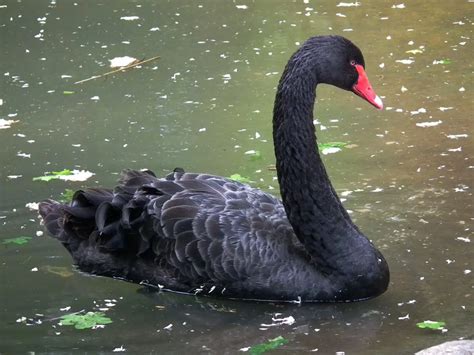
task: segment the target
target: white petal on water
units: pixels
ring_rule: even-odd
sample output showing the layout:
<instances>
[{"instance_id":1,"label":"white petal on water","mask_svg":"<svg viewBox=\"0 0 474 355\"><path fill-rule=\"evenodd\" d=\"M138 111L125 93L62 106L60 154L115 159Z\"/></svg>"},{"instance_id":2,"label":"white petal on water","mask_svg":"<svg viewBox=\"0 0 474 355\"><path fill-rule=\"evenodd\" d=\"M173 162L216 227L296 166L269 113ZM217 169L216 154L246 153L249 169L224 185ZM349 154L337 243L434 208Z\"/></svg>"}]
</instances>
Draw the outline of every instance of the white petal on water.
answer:
<instances>
[{"instance_id":1,"label":"white petal on water","mask_svg":"<svg viewBox=\"0 0 474 355\"><path fill-rule=\"evenodd\" d=\"M71 175L61 175L60 174L59 179L67 181L84 181L95 175L95 174L89 171L83 170L73 170Z\"/></svg>"},{"instance_id":2,"label":"white petal on water","mask_svg":"<svg viewBox=\"0 0 474 355\"><path fill-rule=\"evenodd\" d=\"M7 178L11 179L15 179L20 178L23 176L21 175L8 175Z\"/></svg>"},{"instance_id":3,"label":"white petal on water","mask_svg":"<svg viewBox=\"0 0 474 355\"><path fill-rule=\"evenodd\" d=\"M129 21L139 20L138 19L140 18L137 16L123 16L119 18L122 20Z\"/></svg>"},{"instance_id":4,"label":"white petal on water","mask_svg":"<svg viewBox=\"0 0 474 355\"><path fill-rule=\"evenodd\" d=\"M0 129L5 129L10 128L12 124L19 122L20 121L15 120L11 120L1 119L0 117Z\"/></svg>"},{"instance_id":5,"label":"white petal on water","mask_svg":"<svg viewBox=\"0 0 474 355\"><path fill-rule=\"evenodd\" d=\"M341 148L335 147L328 147L330 148L325 148L322 150L322 154L324 155L337 153L337 152L341 151Z\"/></svg>"},{"instance_id":6,"label":"white petal on water","mask_svg":"<svg viewBox=\"0 0 474 355\"><path fill-rule=\"evenodd\" d=\"M439 107L439 110L444 112L445 111L453 109L453 107Z\"/></svg>"},{"instance_id":7,"label":"white petal on water","mask_svg":"<svg viewBox=\"0 0 474 355\"><path fill-rule=\"evenodd\" d=\"M40 231L36 231L35 234L37 237L42 237L44 234L44 232L39 230Z\"/></svg>"},{"instance_id":8,"label":"white petal on water","mask_svg":"<svg viewBox=\"0 0 474 355\"><path fill-rule=\"evenodd\" d=\"M361 5L361 3L359 2L345 3L347 2L341 2L337 5L335 6L340 7L357 7Z\"/></svg>"},{"instance_id":9,"label":"white petal on water","mask_svg":"<svg viewBox=\"0 0 474 355\"><path fill-rule=\"evenodd\" d=\"M471 241L470 238L466 237L457 237L456 240L462 241L468 243L472 242Z\"/></svg>"},{"instance_id":10,"label":"white petal on water","mask_svg":"<svg viewBox=\"0 0 474 355\"><path fill-rule=\"evenodd\" d=\"M201 128L197 131L200 132L205 132L206 130L206 128Z\"/></svg>"},{"instance_id":11,"label":"white petal on water","mask_svg":"<svg viewBox=\"0 0 474 355\"><path fill-rule=\"evenodd\" d=\"M247 155L251 155L256 154L256 151L254 150L251 150L247 151L243 154Z\"/></svg>"},{"instance_id":12,"label":"white petal on water","mask_svg":"<svg viewBox=\"0 0 474 355\"><path fill-rule=\"evenodd\" d=\"M386 66L384 65L386 64L382 63L378 65L380 66L379 67L382 69Z\"/></svg>"},{"instance_id":13,"label":"white petal on water","mask_svg":"<svg viewBox=\"0 0 474 355\"><path fill-rule=\"evenodd\" d=\"M100 100L100 97L98 96L94 96L90 98L91 100L96 101Z\"/></svg>"},{"instance_id":14,"label":"white petal on water","mask_svg":"<svg viewBox=\"0 0 474 355\"><path fill-rule=\"evenodd\" d=\"M152 31L152 32L156 31L160 31L160 28L158 27L154 27L152 28L148 31Z\"/></svg>"},{"instance_id":15,"label":"white petal on water","mask_svg":"<svg viewBox=\"0 0 474 355\"><path fill-rule=\"evenodd\" d=\"M33 211L37 211L39 208L39 203L35 202L30 202L25 205L25 207L26 207Z\"/></svg>"},{"instance_id":16,"label":"white petal on water","mask_svg":"<svg viewBox=\"0 0 474 355\"><path fill-rule=\"evenodd\" d=\"M347 17L347 16L341 13L336 13L336 16L341 17Z\"/></svg>"},{"instance_id":17,"label":"white petal on water","mask_svg":"<svg viewBox=\"0 0 474 355\"><path fill-rule=\"evenodd\" d=\"M128 56L124 56L120 57L116 57L112 59L109 59L111 69L112 68L118 68L127 66L131 64L136 61L137 61L137 58L132 57Z\"/></svg>"},{"instance_id":18,"label":"white petal on water","mask_svg":"<svg viewBox=\"0 0 474 355\"><path fill-rule=\"evenodd\" d=\"M248 6L246 5L236 5L237 10L238 9L243 9L241 10L248 9Z\"/></svg>"},{"instance_id":19,"label":"white petal on water","mask_svg":"<svg viewBox=\"0 0 474 355\"><path fill-rule=\"evenodd\" d=\"M251 347L242 347L244 348L240 348L239 351L244 352L245 352L249 351Z\"/></svg>"},{"instance_id":20,"label":"white petal on water","mask_svg":"<svg viewBox=\"0 0 474 355\"><path fill-rule=\"evenodd\" d=\"M293 325L295 322L295 320L293 316L287 316L289 317L280 318L272 317L272 322L274 323L268 324L263 324L263 323L259 326L264 327L271 327L285 325Z\"/></svg>"},{"instance_id":21,"label":"white petal on water","mask_svg":"<svg viewBox=\"0 0 474 355\"><path fill-rule=\"evenodd\" d=\"M466 134L450 134L452 135L448 135L446 136L450 139L454 139L456 140L460 138L466 138L469 136Z\"/></svg>"},{"instance_id":22,"label":"white petal on water","mask_svg":"<svg viewBox=\"0 0 474 355\"><path fill-rule=\"evenodd\" d=\"M370 192L379 192L383 191L383 188L378 187L373 190Z\"/></svg>"},{"instance_id":23,"label":"white petal on water","mask_svg":"<svg viewBox=\"0 0 474 355\"><path fill-rule=\"evenodd\" d=\"M68 307L61 308L58 310L63 311L69 311L71 308L71 306L66 306Z\"/></svg>"},{"instance_id":24,"label":"white petal on water","mask_svg":"<svg viewBox=\"0 0 474 355\"><path fill-rule=\"evenodd\" d=\"M171 322L170 324L164 327L163 329L167 330L171 330L173 326L173 325Z\"/></svg>"},{"instance_id":25,"label":"white petal on water","mask_svg":"<svg viewBox=\"0 0 474 355\"><path fill-rule=\"evenodd\" d=\"M403 93L409 90L404 86L401 87L401 92L403 92Z\"/></svg>"},{"instance_id":26,"label":"white petal on water","mask_svg":"<svg viewBox=\"0 0 474 355\"><path fill-rule=\"evenodd\" d=\"M450 152L458 152L462 151L462 147L457 147L459 148L453 148L447 150Z\"/></svg>"},{"instance_id":27,"label":"white petal on water","mask_svg":"<svg viewBox=\"0 0 474 355\"><path fill-rule=\"evenodd\" d=\"M115 348L111 351L116 352L125 352L126 350L127 349L122 346L124 345L119 346L121 347Z\"/></svg>"},{"instance_id":28,"label":"white petal on water","mask_svg":"<svg viewBox=\"0 0 474 355\"><path fill-rule=\"evenodd\" d=\"M466 271L465 269L463 273L466 275L471 273L472 271L470 269L466 269Z\"/></svg>"},{"instance_id":29,"label":"white petal on water","mask_svg":"<svg viewBox=\"0 0 474 355\"><path fill-rule=\"evenodd\" d=\"M406 316L398 317L399 320L406 320L410 319L409 314L404 315Z\"/></svg>"},{"instance_id":30,"label":"white petal on water","mask_svg":"<svg viewBox=\"0 0 474 355\"><path fill-rule=\"evenodd\" d=\"M415 62L415 60L409 59L403 59L399 60L396 60L396 62L407 65L409 65Z\"/></svg>"},{"instance_id":31,"label":"white petal on water","mask_svg":"<svg viewBox=\"0 0 474 355\"><path fill-rule=\"evenodd\" d=\"M448 264L450 264L455 262L455 260L447 259L446 262Z\"/></svg>"},{"instance_id":32,"label":"white petal on water","mask_svg":"<svg viewBox=\"0 0 474 355\"><path fill-rule=\"evenodd\" d=\"M18 151L17 156L25 158L31 158L31 154L20 152L19 153Z\"/></svg>"},{"instance_id":33,"label":"white petal on water","mask_svg":"<svg viewBox=\"0 0 474 355\"><path fill-rule=\"evenodd\" d=\"M459 92L464 92L465 90L464 86L463 88L462 86L460 89L459 87Z\"/></svg>"},{"instance_id":34,"label":"white petal on water","mask_svg":"<svg viewBox=\"0 0 474 355\"><path fill-rule=\"evenodd\" d=\"M416 126L424 128L427 127L431 127L436 126L442 123L442 121L440 120L437 121L425 122L416 123Z\"/></svg>"},{"instance_id":35,"label":"white petal on water","mask_svg":"<svg viewBox=\"0 0 474 355\"><path fill-rule=\"evenodd\" d=\"M419 108L419 109L414 111L410 111L411 116L412 115L416 115L421 113L425 113L427 112L425 108Z\"/></svg>"},{"instance_id":36,"label":"white petal on water","mask_svg":"<svg viewBox=\"0 0 474 355\"><path fill-rule=\"evenodd\" d=\"M400 4L394 5L393 4L391 8L398 9L404 9L406 7L404 3Z\"/></svg>"},{"instance_id":37,"label":"white petal on water","mask_svg":"<svg viewBox=\"0 0 474 355\"><path fill-rule=\"evenodd\" d=\"M37 269L39 268L35 267L31 269L31 272L36 272L39 270Z\"/></svg>"}]
</instances>

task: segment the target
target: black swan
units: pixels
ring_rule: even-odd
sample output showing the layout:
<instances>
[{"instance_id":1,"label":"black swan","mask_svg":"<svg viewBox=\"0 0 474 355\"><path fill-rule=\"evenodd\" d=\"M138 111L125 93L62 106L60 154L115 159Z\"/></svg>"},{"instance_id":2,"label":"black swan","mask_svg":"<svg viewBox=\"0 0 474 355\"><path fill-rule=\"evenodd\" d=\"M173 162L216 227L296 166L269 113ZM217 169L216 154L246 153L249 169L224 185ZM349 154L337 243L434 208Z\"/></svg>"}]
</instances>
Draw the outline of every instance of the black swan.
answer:
<instances>
[{"instance_id":1,"label":"black swan","mask_svg":"<svg viewBox=\"0 0 474 355\"><path fill-rule=\"evenodd\" d=\"M382 108L382 101L373 91L365 73L362 53L351 41L339 36L316 36L307 40L291 57L280 79L274 106L273 131L277 169L282 201L260 190L224 177L205 174L186 173L180 168L163 178L158 178L150 171L124 171L118 185L113 189L92 188L76 192L70 204L61 204L52 200L41 201L39 210L48 231L66 247L80 270L94 274L118 278L180 292L238 299L333 302L362 300L380 295L388 288L389 272L386 260L351 220L330 182L317 148L313 118L316 85L324 83L354 92L378 108Z\"/></svg>"}]
</instances>

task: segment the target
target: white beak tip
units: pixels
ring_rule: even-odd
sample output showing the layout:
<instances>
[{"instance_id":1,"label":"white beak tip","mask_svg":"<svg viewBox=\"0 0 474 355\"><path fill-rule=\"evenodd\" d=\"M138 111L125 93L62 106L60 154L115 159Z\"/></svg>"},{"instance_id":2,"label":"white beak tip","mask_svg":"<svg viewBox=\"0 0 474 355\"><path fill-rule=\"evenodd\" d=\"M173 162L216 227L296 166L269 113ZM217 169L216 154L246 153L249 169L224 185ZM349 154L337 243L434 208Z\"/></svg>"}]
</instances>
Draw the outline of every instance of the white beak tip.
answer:
<instances>
[{"instance_id":1,"label":"white beak tip","mask_svg":"<svg viewBox=\"0 0 474 355\"><path fill-rule=\"evenodd\" d=\"M383 103L379 96L376 96L374 99L374 103L376 104L377 108L382 109L383 109Z\"/></svg>"}]
</instances>

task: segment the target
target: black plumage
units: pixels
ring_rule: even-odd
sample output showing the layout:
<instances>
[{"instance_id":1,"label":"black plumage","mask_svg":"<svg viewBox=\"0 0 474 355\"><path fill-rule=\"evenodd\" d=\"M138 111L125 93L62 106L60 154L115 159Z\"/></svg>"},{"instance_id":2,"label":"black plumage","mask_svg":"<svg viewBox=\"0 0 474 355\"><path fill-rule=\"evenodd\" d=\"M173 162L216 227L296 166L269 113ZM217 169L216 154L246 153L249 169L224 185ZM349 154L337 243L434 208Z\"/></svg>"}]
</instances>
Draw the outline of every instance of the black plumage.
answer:
<instances>
[{"instance_id":1,"label":"black plumage","mask_svg":"<svg viewBox=\"0 0 474 355\"><path fill-rule=\"evenodd\" d=\"M81 271L160 286L170 290L234 298L291 301L354 301L376 296L385 291L389 280L388 267L382 255L352 222L330 182L316 147L313 120L315 90L318 83L327 83L354 92L380 108L382 103L377 96L365 97L360 93L359 76L365 64L360 50L348 40L337 36L312 37L290 58L279 84L275 101L273 124L275 151L282 201L262 191L226 178L205 174L186 173L180 167L164 178L158 178L150 171L124 171L114 191L94 188L76 192L71 203L66 205L47 199L39 205L46 229L66 247Z\"/></svg>"}]
</instances>

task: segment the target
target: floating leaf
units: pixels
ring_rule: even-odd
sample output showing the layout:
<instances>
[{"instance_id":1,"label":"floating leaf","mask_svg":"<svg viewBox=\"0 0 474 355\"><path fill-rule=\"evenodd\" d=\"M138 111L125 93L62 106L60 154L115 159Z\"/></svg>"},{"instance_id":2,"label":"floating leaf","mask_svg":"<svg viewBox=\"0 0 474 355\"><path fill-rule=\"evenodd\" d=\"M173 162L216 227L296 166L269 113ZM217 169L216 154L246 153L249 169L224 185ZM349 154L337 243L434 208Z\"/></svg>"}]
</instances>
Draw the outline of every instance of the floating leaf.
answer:
<instances>
[{"instance_id":1,"label":"floating leaf","mask_svg":"<svg viewBox=\"0 0 474 355\"><path fill-rule=\"evenodd\" d=\"M442 321L432 321L428 320L416 324L417 326L418 327L423 329L428 328L426 329L441 330L445 328L446 323Z\"/></svg>"},{"instance_id":2,"label":"floating leaf","mask_svg":"<svg viewBox=\"0 0 474 355\"><path fill-rule=\"evenodd\" d=\"M21 237L11 238L10 238L3 240L2 244L11 244L22 245L28 243L32 238L33 237L19 236Z\"/></svg>"},{"instance_id":3,"label":"floating leaf","mask_svg":"<svg viewBox=\"0 0 474 355\"><path fill-rule=\"evenodd\" d=\"M229 178L235 181L237 181L243 183L250 183L252 182L248 177L242 176L239 174L234 174L229 177Z\"/></svg>"},{"instance_id":4,"label":"floating leaf","mask_svg":"<svg viewBox=\"0 0 474 355\"><path fill-rule=\"evenodd\" d=\"M66 95L71 95L75 93L74 91L63 91L63 94Z\"/></svg>"},{"instance_id":5,"label":"floating leaf","mask_svg":"<svg viewBox=\"0 0 474 355\"><path fill-rule=\"evenodd\" d=\"M328 142L326 143L318 143L318 149L321 151L325 149L332 148L342 148L347 146L348 144L349 143L341 142Z\"/></svg>"},{"instance_id":6,"label":"floating leaf","mask_svg":"<svg viewBox=\"0 0 474 355\"><path fill-rule=\"evenodd\" d=\"M439 64L448 65L452 63L453 62L449 59L441 59L439 60L434 60L433 63L435 65Z\"/></svg>"},{"instance_id":7,"label":"floating leaf","mask_svg":"<svg viewBox=\"0 0 474 355\"><path fill-rule=\"evenodd\" d=\"M66 170L52 172L48 175L41 176L33 178L33 181L43 181L48 182L52 180L56 180L75 181L84 181L94 175L94 173L88 171L82 170L74 170L64 169Z\"/></svg>"},{"instance_id":8,"label":"floating leaf","mask_svg":"<svg viewBox=\"0 0 474 355\"><path fill-rule=\"evenodd\" d=\"M64 176L71 175L72 173L72 171L68 169L65 169L61 171L55 171L51 172L51 175L47 175L36 177L33 178L33 181L44 181L48 182L55 179L60 179L60 176Z\"/></svg>"},{"instance_id":9,"label":"floating leaf","mask_svg":"<svg viewBox=\"0 0 474 355\"><path fill-rule=\"evenodd\" d=\"M112 323L112 320L109 318L104 316L104 313L100 312L88 312L84 315L76 314L72 314L62 315L60 323L62 325L73 325L77 329L86 329L91 328L97 325L103 325Z\"/></svg>"},{"instance_id":10,"label":"floating leaf","mask_svg":"<svg viewBox=\"0 0 474 355\"><path fill-rule=\"evenodd\" d=\"M63 203L67 203L71 202L74 194L74 190L70 189L65 189L61 194L61 198L60 196L59 201Z\"/></svg>"},{"instance_id":11,"label":"floating leaf","mask_svg":"<svg viewBox=\"0 0 474 355\"><path fill-rule=\"evenodd\" d=\"M287 343L289 341L281 336L277 337L268 341L268 342L252 346L249 350L251 355L259 355L271 350L275 349Z\"/></svg>"},{"instance_id":12,"label":"floating leaf","mask_svg":"<svg viewBox=\"0 0 474 355\"><path fill-rule=\"evenodd\" d=\"M43 268L46 272L51 273L57 275L58 275L65 278L70 277L74 275L74 273L69 269L65 267L56 266L48 265L47 265Z\"/></svg>"}]
</instances>

